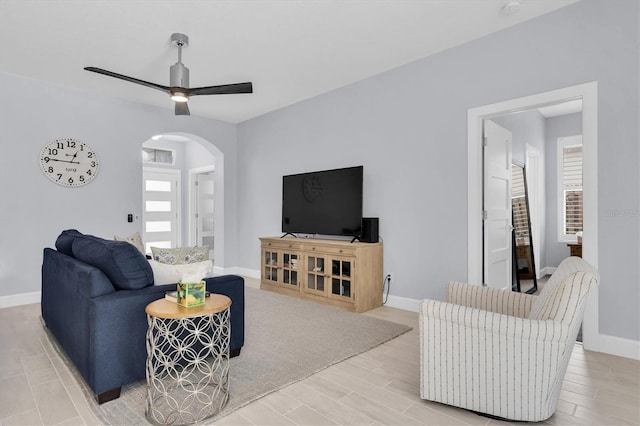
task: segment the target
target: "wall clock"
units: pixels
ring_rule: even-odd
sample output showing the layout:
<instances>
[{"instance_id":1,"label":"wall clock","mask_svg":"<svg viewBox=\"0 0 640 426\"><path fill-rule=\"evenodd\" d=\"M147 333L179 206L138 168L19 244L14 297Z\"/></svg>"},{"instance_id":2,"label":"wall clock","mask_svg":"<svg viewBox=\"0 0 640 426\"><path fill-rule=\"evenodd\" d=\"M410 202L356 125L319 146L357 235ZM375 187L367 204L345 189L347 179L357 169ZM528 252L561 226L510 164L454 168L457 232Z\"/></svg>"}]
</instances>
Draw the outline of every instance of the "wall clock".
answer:
<instances>
[{"instance_id":1,"label":"wall clock","mask_svg":"<svg viewBox=\"0 0 640 426\"><path fill-rule=\"evenodd\" d=\"M87 144L78 140L70 138L61 138L45 145L42 149L40 155L40 162L42 171L49 179L58 184L70 187L76 187L88 184L96 177L99 169L99 160L95 151Z\"/></svg>"}]
</instances>

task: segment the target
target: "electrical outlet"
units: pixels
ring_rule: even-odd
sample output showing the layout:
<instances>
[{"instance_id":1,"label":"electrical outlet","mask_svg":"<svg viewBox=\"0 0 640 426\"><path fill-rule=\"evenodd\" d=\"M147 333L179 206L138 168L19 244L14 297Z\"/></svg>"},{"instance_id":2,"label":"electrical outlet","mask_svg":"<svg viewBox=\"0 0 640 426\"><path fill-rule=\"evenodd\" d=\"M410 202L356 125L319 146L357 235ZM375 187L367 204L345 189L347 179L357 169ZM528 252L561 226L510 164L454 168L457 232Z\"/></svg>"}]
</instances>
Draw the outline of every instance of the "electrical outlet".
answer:
<instances>
[{"instance_id":1,"label":"electrical outlet","mask_svg":"<svg viewBox=\"0 0 640 426\"><path fill-rule=\"evenodd\" d=\"M388 272L386 276L389 282L392 282L393 280L393 276L394 276L393 272Z\"/></svg>"}]
</instances>

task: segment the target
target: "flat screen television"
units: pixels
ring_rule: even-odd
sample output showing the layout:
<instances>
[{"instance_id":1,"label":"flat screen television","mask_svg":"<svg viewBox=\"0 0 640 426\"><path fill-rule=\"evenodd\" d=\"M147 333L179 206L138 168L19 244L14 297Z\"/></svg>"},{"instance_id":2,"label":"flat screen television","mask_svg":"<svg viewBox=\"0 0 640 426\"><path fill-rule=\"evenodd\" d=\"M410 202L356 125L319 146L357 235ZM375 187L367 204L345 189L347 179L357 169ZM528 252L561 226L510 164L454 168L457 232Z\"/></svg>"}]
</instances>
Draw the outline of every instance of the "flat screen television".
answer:
<instances>
[{"instance_id":1,"label":"flat screen television","mask_svg":"<svg viewBox=\"0 0 640 426\"><path fill-rule=\"evenodd\" d=\"M351 236L359 236L361 231L363 204L363 166L352 167L283 176L282 215L282 232L292 234L296 233Z\"/></svg>"}]
</instances>

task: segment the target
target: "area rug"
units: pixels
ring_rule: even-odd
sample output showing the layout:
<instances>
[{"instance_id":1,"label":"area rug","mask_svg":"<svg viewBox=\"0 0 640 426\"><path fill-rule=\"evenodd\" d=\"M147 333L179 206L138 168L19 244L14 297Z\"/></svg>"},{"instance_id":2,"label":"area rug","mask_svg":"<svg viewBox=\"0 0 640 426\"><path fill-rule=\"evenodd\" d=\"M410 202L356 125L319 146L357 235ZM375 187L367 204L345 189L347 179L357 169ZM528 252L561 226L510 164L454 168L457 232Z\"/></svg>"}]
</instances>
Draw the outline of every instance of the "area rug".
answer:
<instances>
[{"instance_id":1,"label":"area rug","mask_svg":"<svg viewBox=\"0 0 640 426\"><path fill-rule=\"evenodd\" d=\"M245 291L245 343L240 356L230 360L229 385L230 398L222 412L206 420L204 424L210 423L264 396L301 380L325 368L377 346L409 331L410 327L350 312L320 304L247 287ZM109 425L149 425L144 416L146 385L144 380L123 387L120 398L98 406L91 392L63 352L59 351L60 355L66 363L85 393L89 404L99 419Z\"/></svg>"}]
</instances>

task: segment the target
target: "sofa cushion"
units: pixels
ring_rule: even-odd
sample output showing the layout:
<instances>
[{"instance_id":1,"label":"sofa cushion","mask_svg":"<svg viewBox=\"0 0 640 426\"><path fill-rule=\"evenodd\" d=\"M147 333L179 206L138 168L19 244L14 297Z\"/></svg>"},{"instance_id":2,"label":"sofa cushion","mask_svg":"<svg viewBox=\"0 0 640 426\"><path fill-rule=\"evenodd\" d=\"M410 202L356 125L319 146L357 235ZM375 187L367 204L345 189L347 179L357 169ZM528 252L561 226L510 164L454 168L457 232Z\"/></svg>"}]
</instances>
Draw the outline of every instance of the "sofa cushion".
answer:
<instances>
[{"instance_id":1,"label":"sofa cushion","mask_svg":"<svg viewBox=\"0 0 640 426\"><path fill-rule=\"evenodd\" d=\"M201 262L209 259L209 246L197 246L196 247L166 248L151 247L152 257L155 261L166 264L184 264Z\"/></svg>"},{"instance_id":2,"label":"sofa cushion","mask_svg":"<svg viewBox=\"0 0 640 426\"><path fill-rule=\"evenodd\" d=\"M75 237L72 244L72 249L74 257L81 261L101 269L111 281L114 287L121 290L131 290L143 288L153 284L153 272L145 256L133 245L123 241L106 240L98 237L87 235Z\"/></svg>"},{"instance_id":3,"label":"sofa cushion","mask_svg":"<svg viewBox=\"0 0 640 426\"><path fill-rule=\"evenodd\" d=\"M56 249L60 252L64 254L69 256L73 256L72 250L72 246L73 240L78 236L84 235L78 231L74 229L63 230L56 240L55 245Z\"/></svg>"}]
</instances>

